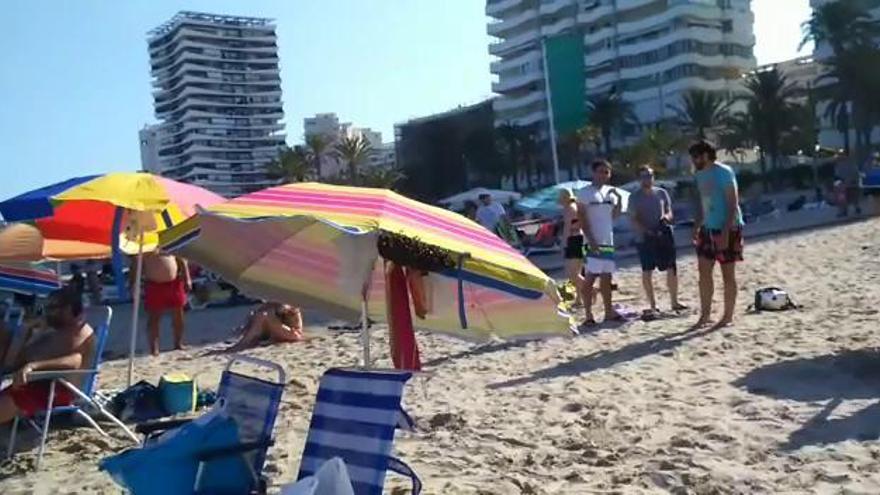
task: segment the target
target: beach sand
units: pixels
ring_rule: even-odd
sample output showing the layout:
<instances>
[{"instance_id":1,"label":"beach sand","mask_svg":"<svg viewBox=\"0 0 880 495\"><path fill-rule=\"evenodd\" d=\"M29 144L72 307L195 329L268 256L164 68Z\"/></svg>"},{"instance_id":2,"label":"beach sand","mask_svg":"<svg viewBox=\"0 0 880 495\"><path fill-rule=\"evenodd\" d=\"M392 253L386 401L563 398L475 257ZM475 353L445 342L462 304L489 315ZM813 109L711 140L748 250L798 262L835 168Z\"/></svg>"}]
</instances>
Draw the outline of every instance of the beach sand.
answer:
<instances>
[{"instance_id":1,"label":"beach sand","mask_svg":"<svg viewBox=\"0 0 880 495\"><path fill-rule=\"evenodd\" d=\"M426 494L686 493L700 494L791 493L880 493L880 358L877 320L880 306L880 221L873 220L747 244L745 263L741 265L736 326L718 331L684 333L696 314L600 329L578 337L540 342L472 344L420 332L419 341L428 374L415 377L405 391L405 406L420 426L418 433L398 433L395 452L420 473ZM361 350L356 334L321 331L310 342L254 349L249 354L283 364L289 377L276 430L277 440L265 468L274 488L295 478L320 373L328 367L354 365ZM121 435L108 440L85 428L52 431L42 471L33 473L35 439L26 438L17 457L0 468L0 493L119 493L106 475L96 470L99 459L127 446ZM136 360L137 377L154 381L172 369L196 375L201 386L215 387L226 357L205 353L220 346L214 343ZM756 288L774 285L784 286L804 309L779 313L744 314ZM206 323L192 326L190 341L219 341L244 308L200 315ZM697 307L695 259L689 255L679 259L683 300ZM125 360L106 362L101 377L102 387L117 388L125 384ZM623 296L639 297L638 270L629 268L616 277ZM388 366L387 338L378 326L373 343L381 365ZM403 494L404 481L389 474L386 493ZM656 278L661 305L668 305L661 277Z\"/></svg>"}]
</instances>

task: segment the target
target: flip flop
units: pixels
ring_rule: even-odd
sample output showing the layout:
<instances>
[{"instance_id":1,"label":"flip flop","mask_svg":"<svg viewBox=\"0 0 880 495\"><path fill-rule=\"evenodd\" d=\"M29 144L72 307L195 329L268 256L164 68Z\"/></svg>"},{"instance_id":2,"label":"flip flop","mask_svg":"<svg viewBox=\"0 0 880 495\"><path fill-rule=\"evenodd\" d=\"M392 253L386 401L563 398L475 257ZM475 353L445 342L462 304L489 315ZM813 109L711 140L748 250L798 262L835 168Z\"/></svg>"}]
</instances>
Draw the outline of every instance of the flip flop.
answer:
<instances>
[{"instance_id":1,"label":"flip flop","mask_svg":"<svg viewBox=\"0 0 880 495\"><path fill-rule=\"evenodd\" d=\"M594 318L589 318L579 325L579 328L589 328L597 326L598 324Z\"/></svg>"},{"instance_id":2,"label":"flip flop","mask_svg":"<svg viewBox=\"0 0 880 495\"><path fill-rule=\"evenodd\" d=\"M642 321L654 321L658 319L659 317L659 313L658 311L648 310L644 310L641 316Z\"/></svg>"},{"instance_id":3,"label":"flip flop","mask_svg":"<svg viewBox=\"0 0 880 495\"><path fill-rule=\"evenodd\" d=\"M690 309L688 306L679 303L672 307L672 310L675 311L682 311Z\"/></svg>"}]
</instances>

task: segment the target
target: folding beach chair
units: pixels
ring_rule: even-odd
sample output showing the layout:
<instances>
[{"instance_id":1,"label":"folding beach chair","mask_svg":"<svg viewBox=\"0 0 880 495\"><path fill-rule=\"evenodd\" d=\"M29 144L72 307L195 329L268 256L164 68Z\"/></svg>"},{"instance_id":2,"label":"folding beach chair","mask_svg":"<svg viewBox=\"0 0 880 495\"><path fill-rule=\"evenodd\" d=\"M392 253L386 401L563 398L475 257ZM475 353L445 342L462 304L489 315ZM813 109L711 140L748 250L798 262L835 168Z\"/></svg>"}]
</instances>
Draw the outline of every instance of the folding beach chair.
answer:
<instances>
[{"instance_id":1,"label":"folding beach chair","mask_svg":"<svg viewBox=\"0 0 880 495\"><path fill-rule=\"evenodd\" d=\"M111 475L115 481L134 494L177 493L185 492L219 494L265 493L266 483L261 475L268 449L274 442L272 434L286 380L285 371L276 363L240 355L232 358L225 368L219 384L215 408L199 418L148 422L137 426L136 431L146 436L142 447L130 450L103 460L100 467ZM274 382L233 371L233 365L243 363L268 370L277 376Z\"/></svg>"},{"instance_id":2,"label":"folding beach chair","mask_svg":"<svg viewBox=\"0 0 880 495\"><path fill-rule=\"evenodd\" d=\"M381 495L387 469L408 477L412 480L412 494L417 495L421 492L421 482L412 469L401 461L391 456L392 445L396 428L413 429L414 423L401 407L401 398L404 385L411 376L410 372L386 371L368 371L348 369L330 369L321 378L304 451L302 457L298 479L314 475L323 463L334 457L340 457L345 464L356 495Z\"/></svg>"},{"instance_id":3,"label":"folding beach chair","mask_svg":"<svg viewBox=\"0 0 880 495\"><path fill-rule=\"evenodd\" d=\"M41 434L41 439L36 466L39 470L45 449L50 424L53 415L72 413L84 420L103 436L109 436L85 410L92 408L121 429L137 443L138 438L118 419L105 409L99 401L95 400L97 379L103 351L106 342L113 311L108 307L103 307L96 313L100 318L95 318L99 323L94 327L96 343L93 361L89 369L70 371L41 371L33 372L28 375L29 381L51 380L47 409L30 418L16 417L13 421L7 452L7 459L13 456L19 422L24 419ZM77 397L75 403L68 406L50 407L54 400L56 390L58 386L64 387ZM73 375L83 375L83 386L81 390L69 382L67 378Z\"/></svg>"}]
</instances>

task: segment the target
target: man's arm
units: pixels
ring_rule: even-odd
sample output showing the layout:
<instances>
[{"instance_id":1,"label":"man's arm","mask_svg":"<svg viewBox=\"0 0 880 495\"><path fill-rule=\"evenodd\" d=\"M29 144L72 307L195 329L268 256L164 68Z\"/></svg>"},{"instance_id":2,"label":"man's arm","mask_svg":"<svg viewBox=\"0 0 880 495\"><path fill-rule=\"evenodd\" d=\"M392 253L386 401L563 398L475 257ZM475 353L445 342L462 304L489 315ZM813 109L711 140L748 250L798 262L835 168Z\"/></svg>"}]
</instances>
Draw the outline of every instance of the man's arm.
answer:
<instances>
[{"instance_id":1,"label":"man's arm","mask_svg":"<svg viewBox=\"0 0 880 495\"><path fill-rule=\"evenodd\" d=\"M181 258L175 258L180 268L183 272L183 275L187 290L192 290L192 282L191 275L189 270L188 263L185 259Z\"/></svg>"},{"instance_id":2,"label":"man's arm","mask_svg":"<svg viewBox=\"0 0 880 495\"><path fill-rule=\"evenodd\" d=\"M732 182L725 187L725 198L727 215L725 219L724 229L728 231L734 227L734 223L737 217L737 211L739 200L738 191L735 182Z\"/></svg>"},{"instance_id":3,"label":"man's arm","mask_svg":"<svg viewBox=\"0 0 880 495\"><path fill-rule=\"evenodd\" d=\"M34 361L24 365L30 368L30 371L49 370L61 370L78 369L82 364L82 352L76 351L69 354L50 359Z\"/></svg>"},{"instance_id":4,"label":"man's arm","mask_svg":"<svg viewBox=\"0 0 880 495\"><path fill-rule=\"evenodd\" d=\"M616 197L616 201L613 208L612 213L612 218L616 220L621 215L622 209L622 198L616 189L612 188L610 193Z\"/></svg>"},{"instance_id":5,"label":"man's arm","mask_svg":"<svg viewBox=\"0 0 880 495\"><path fill-rule=\"evenodd\" d=\"M645 229L643 224L638 213L638 209L631 206L629 215L630 221L634 229L639 233L644 233ZM632 201L632 195L629 200Z\"/></svg>"},{"instance_id":6,"label":"man's arm","mask_svg":"<svg viewBox=\"0 0 880 495\"><path fill-rule=\"evenodd\" d=\"M673 211L672 207L671 198L669 194L665 189L661 189L664 198L663 205L663 213L664 217L670 224L673 223Z\"/></svg>"}]
</instances>

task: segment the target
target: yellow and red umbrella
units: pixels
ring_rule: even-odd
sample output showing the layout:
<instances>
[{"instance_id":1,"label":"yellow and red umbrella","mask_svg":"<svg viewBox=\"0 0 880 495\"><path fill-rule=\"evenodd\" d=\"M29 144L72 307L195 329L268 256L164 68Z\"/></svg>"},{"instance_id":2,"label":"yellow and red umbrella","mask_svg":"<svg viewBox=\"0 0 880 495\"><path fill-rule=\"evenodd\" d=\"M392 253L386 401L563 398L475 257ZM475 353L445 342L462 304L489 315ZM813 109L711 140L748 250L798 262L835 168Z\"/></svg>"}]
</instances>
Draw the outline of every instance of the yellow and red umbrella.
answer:
<instances>
[{"instance_id":1,"label":"yellow and red umbrella","mask_svg":"<svg viewBox=\"0 0 880 495\"><path fill-rule=\"evenodd\" d=\"M138 254L137 274L138 282L134 287L135 305L132 315L131 361L129 367L129 383L132 377L132 366L138 314L139 283L142 252L156 248L158 232L176 225L195 213L197 206L206 207L222 202L224 198L201 188L143 172L116 172L104 174L74 178L25 193L0 203L0 214L6 222L29 222L40 231L44 243L41 251L46 252L46 242L83 243L94 246L108 246L113 254L117 283L120 293L124 293L120 251Z\"/></svg>"}]
</instances>

